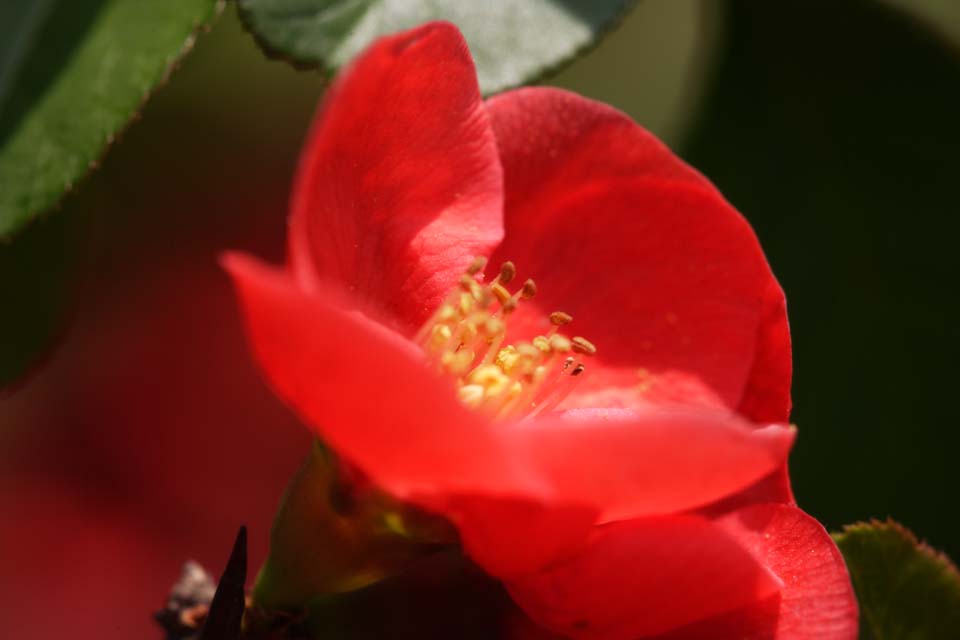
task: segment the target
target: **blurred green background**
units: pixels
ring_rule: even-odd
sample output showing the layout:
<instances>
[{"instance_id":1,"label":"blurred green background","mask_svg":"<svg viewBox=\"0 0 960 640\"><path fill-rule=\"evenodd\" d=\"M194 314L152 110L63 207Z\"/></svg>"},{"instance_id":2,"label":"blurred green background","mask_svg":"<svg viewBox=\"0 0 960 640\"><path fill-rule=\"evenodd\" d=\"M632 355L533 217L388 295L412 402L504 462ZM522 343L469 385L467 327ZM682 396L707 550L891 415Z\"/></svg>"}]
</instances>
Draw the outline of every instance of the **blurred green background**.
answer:
<instances>
[{"instance_id":1,"label":"blurred green background","mask_svg":"<svg viewBox=\"0 0 960 640\"><path fill-rule=\"evenodd\" d=\"M960 557L960 514L953 507L960 428L954 414L960 345L957 254L960 172L960 5L951 1L874 0L643 0L622 26L591 53L548 81L620 107L666 140L678 153L708 176L752 223L788 296L795 357L794 418L801 431L791 464L798 502L831 529L860 519L894 517L955 558ZM131 343L110 342L125 322L119 309L148 303L156 273L171 274L185 285L204 274L226 324L189 322L191 343L170 345L185 380L212 353L202 347L224 332L231 340L221 348L248 357L214 256L223 248L246 248L281 259L287 190L302 139L325 81L264 58L229 8L148 107L81 190L0 254L0 265L31 293L7 319L37 335L60 334L59 345L0 407L0 469L10 473L43 473L89 497L115 480L86 485L91 474L127 454L120 448L85 465L76 460L103 447L93 419L63 400L90 393L101 356L90 344L129 350ZM186 516L167 521L171 557L187 557L196 549L226 549L233 521L224 516L221 528L197 533ZM155 383L151 397L178 407L187 392L168 380L170 372L147 355L122 373ZM132 471L122 477L124 501L117 509L162 507ZM300 440L273 469L264 495L277 495L295 465ZM202 418L184 425L189 436L203 441L202 428L221 420L212 391ZM162 429L136 436L138 425L123 423L131 447L157 451ZM157 600L172 576L163 574L149 595ZM265 542L264 521L253 537L254 556ZM216 457L220 441L211 438L199 451ZM186 322L198 311L164 305ZM264 430L296 430L280 418ZM252 427L234 438L258 442ZM247 393L227 388L227 401Z\"/></svg>"}]
</instances>

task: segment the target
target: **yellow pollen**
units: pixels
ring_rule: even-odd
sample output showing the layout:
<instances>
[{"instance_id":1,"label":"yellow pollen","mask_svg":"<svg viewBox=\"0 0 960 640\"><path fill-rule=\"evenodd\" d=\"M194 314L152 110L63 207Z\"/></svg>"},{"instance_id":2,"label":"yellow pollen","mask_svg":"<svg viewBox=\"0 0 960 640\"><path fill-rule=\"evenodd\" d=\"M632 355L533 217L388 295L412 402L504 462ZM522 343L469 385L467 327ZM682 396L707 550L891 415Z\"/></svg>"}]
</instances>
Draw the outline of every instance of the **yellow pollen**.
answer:
<instances>
[{"instance_id":1,"label":"yellow pollen","mask_svg":"<svg viewBox=\"0 0 960 640\"><path fill-rule=\"evenodd\" d=\"M506 343L510 318L520 304L527 305L537 292L537 284L530 278L512 292L507 286L516 279L517 271L514 263L507 261L502 264L498 275L488 285L481 282L486 260L481 257L473 260L458 281L457 286L417 334L415 338L440 371L454 379L459 398L466 406L486 412L497 418L518 419L535 416L555 409L573 390L586 367L567 354L594 355L597 348L585 338L565 336L557 331L574 319L564 311L555 311L547 315L551 326L545 335L537 335L525 340L511 334L511 343ZM489 308L494 300L499 305Z\"/></svg>"},{"instance_id":2,"label":"yellow pollen","mask_svg":"<svg viewBox=\"0 0 960 640\"><path fill-rule=\"evenodd\" d=\"M550 342L546 337L541 335L534 338L532 342L533 346L540 350L541 352L545 353L549 353L551 349Z\"/></svg>"},{"instance_id":3,"label":"yellow pollen","mask_svg":"<svg viewBox=\"0 0 960 640\"><path fill-rule=\"evenodd\" d=\"M501 334L505 331L505 326L503 322L496 318L489 318L484 325L485 332L489 336L493 336Z\"/></svg>"},{"instance_id":4,"label":"yellow pollen","mask_svg":"<svg viewBox=\"0 0 960 640\"><path fill-rule=\"evenodd\" d=\"M452 336L452 332L449 326L442 324L438 324L433 327L430 338L431 347L441 347L447 344Z\"/></svg>"},{"instance_id":5,"label":"yellow pollen","mask_svg":"<svg viewBox=\"0 0 960 640\"><path fill-rule=\"evenodd\" d=\"M459 388L458 395L460 400L469 407L474 408L478 408L483 402L485 394L485 390L483 386L475 384L467 384Z\"/></svg>"}]
</instances>

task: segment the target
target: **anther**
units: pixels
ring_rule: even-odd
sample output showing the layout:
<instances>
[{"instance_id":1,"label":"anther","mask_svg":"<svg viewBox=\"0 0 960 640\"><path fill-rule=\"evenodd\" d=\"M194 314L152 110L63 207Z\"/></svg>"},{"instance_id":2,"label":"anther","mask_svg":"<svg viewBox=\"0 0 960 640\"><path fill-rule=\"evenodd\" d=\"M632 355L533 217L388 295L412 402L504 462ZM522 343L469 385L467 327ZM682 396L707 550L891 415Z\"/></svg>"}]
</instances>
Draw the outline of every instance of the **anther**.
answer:
<instances>
[{"instance_id":1,"label":"anther","mask_svg":"<svg viewBox=\"0 0 960 640\"><path fill-rule=\"evenodd\" d=\"M495 278L489 282L482 282L487 260L482 256L473 259L458 280L458 284L418 332L416 338L440 370L456 378L460 400L466 405L486 411L496 418L522 416L529 419L560 406L578 384L584 371L583 355L594 355L597 350L594 344L582 337L571 338L559 332L574 319L562 310L548 314L550 325L543 334L505 345L510 317L518 304L537 295L537 284L530 278L514 289L510 284L518 276L513 262L504 262Z\"/></svg>"},{"instance_id":2,"label":"anther","mask_svg":"<svg viewBox=\"0 0 960 640\"><path fill-rule=\"evenodd\" d=\"M562 311L555 311L550 314L549 318L551 323L556 326L562 326L568 324L573 320L572 316Z\"/></svg>"},{"instance_id":3,"label":"anther","mask_svg":"<svg viewBox=\"0 0 960 640\"><path fill-rule=\"evenodd\" d=\"M581 337L577 336L572 338L571 343L572 347L575 352L582 353L588 355L592 355L596 354L597 349L592 343Z\"/></svg>"},{"instance_id":4,"label":"anther","mask_svg":"<svg viewBox=\"0 0 960 640\"><path fill-rule=\"evenodd\" d=\"M504 327L503 322L496 318L491 317L486 320L483 326L484 330L488 336L496 336L504 331Z\"/></svg>"},{"instance_id":5,"label":"anther","mask_svg":"<svg viewBox=\"0 0 960 640\"><path fill-rule=\"evenodd\" d=\"M471 276L475 276L476 274L483 270L487 262L487 258L480 256L476 256L467 268L466 273Z\"/></svg>"},{"instance_id":6,"label":"anther","mask_svg":"<svg viewBox=\"0 0 960 640\"><path fill-rule=\"evenodd\" d=\"M459 311L462 316L466 316L473 308L475 302L475 298L471 295L466 293L462 293L459 302Z\"/></svg>"},{"instance_id":7,"label":"anther","mask_svg":"<svg viewBox=\"0 0 960 640\"><path fill-rule=\"evenodd\" d=\"M505 305L507 301L511 299L511 295L505 287L498 283L491 286L491 290L493 294L501 305Z\"/></svg>"},{"instance_id":8,"label":"anther","mask_svg":"<svg viewBox=\"0 0 960 640\"><path fill-rule=\"evenodd\" d=\"M516 275L516 268L513 262L507 261L500 266L499 282L503 284L507 284L513 280Z\"/></svg>"},{"instance_id":9,"label":"anther","mask_svg":"<svg viewBox=\"0 0 960 640\"><path fill-rule=\"evenodd\" d=\"M524 283L520 293L523 299L531 299L536 295L537 289L535 282L531 279L527 279Z\"/></svg>"},{"instance_id":10,"label":"anther","mask_svg":"<svg viewBox=\"0 0 960 640\"><path fill-rule=\"evenodd\" d=\"M468 406L472 408L476 408L482 403L485 394L485 390L483 386L478 384L467 384L459 389L458 394L461 401Z\"/></svg>"},{"instance_id":11,"label":"anther","mask_svg":"<svg viewBox=\"0 0 960 640\"><path fill-rule=\"evenodd\" d=\"M446 324L438 324L433 327L430 337L431 345L436 348L442 347L449 341L452 336L452 331Z\"/></svg>"},{"instance_id":12,"label":"anther","mask_svg":"<svg viewBox=\"0 0 960 640\"><path fill-rule=\"evenodd\" d=\"M468 293L473 294L478 285L477 281L471 276L466 274L462 274L459 280L459 285L462 290Z\"/></svg>"}]
</instances>

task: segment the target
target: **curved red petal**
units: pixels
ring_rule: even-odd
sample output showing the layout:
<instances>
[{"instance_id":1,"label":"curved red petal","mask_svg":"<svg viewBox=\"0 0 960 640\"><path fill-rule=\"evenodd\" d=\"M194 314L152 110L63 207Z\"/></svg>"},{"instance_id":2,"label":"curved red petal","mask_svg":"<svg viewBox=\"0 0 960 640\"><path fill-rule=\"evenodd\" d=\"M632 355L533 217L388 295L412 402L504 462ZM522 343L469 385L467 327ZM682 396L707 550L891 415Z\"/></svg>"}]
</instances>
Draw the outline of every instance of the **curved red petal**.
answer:
<instances>
[{"instance_id":1,"label":"curved red petal","mask_svg":"<svg viewBox=\"0 0 960 640\"><path fill-rule=\"evenodd\" d=\"M451 501L444 510L455 521L460 533L463 546L468 555L489 574L501 579L507 579L532 573L579 548L591 533L598 516L597 510L591 507L571 505L546 505L530 500L493 496L462 496Z\"/></svg>"},{"instance_id":2,"label":"curved red petal","mask_svg":"<svg viewBox=\"0 0 960 640\"><path fill-rule=\"evenodd\" d=\"M399 497L454 493L505 493L511 491L538 495L536 484L525 469L513 463L480 415L469 411L458 402L447 381L435 375L425 366L421 352L405 339L355 312L348 311L323 295L304 292L292 276L239 254L226 255L223 262L233 278L242 306L249 338L261 368L279 396L290 405L325 442L368 474L375 483Z\"/></svg>"},{"instance_id":3,"label":"curved red petal","mask_svg":"<svg viewBox=\"0 0 960 640\"><path fill-rule=\"evenodd\" d=\"M502 176L495 141L480 97L474 68L467 46L457 28L447 23L433 23L379 40L344 71L326 97L304 147L293 193L290 227L290 262L301 283L309 288L318 278L331 280L363 299L369 312L395 320L403 332L418 328L475 255L487 255L502 237Z\"/></svg>"},{"instance_id":4,"label":"curved red petal","mask_svg":"<svg viewBox=\"0 0 960 640\"><path fill-rule=\"evenodd\" d=\"M505 238L493 258L514 260L523 275L533 277L540 286L532 305L521 305L510 324L519 332L530 334L545 330L544 314L559 308L575 316L570 329L596 343L598 354L587 363L587 373L567 406L638 406L645 401L695 403L737 408L744 402L759 345L766 344L764 319L771 293L777 285L751 228L706 179L679 159L651 135L613 108L559 90L535 87L504 94L487 102L503 165L505 185ZM784 367L775 366L783 355L770 348L764 374L784 376ZM782 381L766 381L771 388L786 389Z\"/></svg>"},{"instance_id":5,"label":"curved red petal","mask_svg":"<svg viewBox=\"0 0 960 640\"><path fill-rule=\"evenodd\" d=\"M757 504L776 503L797 506L791 486L787 462L784 462L777 470L735 493L697 509L698 514L716 518L741 508Z\"/></svg>"},{"instance_id":6,"label":"curved red petal","mask_svg":"<svg viewBox=\"0 0 960 640\"><path fill-rule=\"evenodd\" d=\"M661 640L693 640L707 637L718 640L738 640L742 638L781 640L856 640L858 632L858 608L853 589L842 557L829 535L818 522L795 507L780 505L756 505L739 510L717 523L739 540L745 549L780 578L784 586L778 596L758 602L754 605L693 624L664 636Z\"/></svg>"},{"instance_id":7,"label":"curved red petal","mask_svg":"<svg viewBox=\"0 0 960 640\"><path fill-rule=\"evenodd\" d=\"M579 554L539 574L507 583L508 588L516 601L534 621L575 639L592 640L630 640L655 634L775 595L781 583L726 531L705 519L689 516L666 516L621 522L599 527Z\"/></svg>"},{"instance_id":8,"label":"curved red petal","mask_svg":"<svg viewBox=\"0 0 960 640\"><path fill-rule=\"evenodd\" d=\"M657 514L674 513L710 503L747 487L784 465L795 435L795 429L775 425L760 430L731 414L712 411L671 409L639 412L600 410L573 410L563 415L517 424L503 431L502 438L511 451L550 483L556 494L573 503L595 505L603 510L602 521L608 521Z\"/></svg>"},{"instance_id":9,"label":"curved red petal","mask_svg":"<svg viewBox=\"0 0 960 640\"><path fill-rule=\"evenodd\" d=\"M792 363L791 342L785 300L781 287L775 282L771 282L766 293L757 330L756 349L752 368L737 412L759 423L788 421L791 409L791 397Z\"/></svg>"}]
</instances>

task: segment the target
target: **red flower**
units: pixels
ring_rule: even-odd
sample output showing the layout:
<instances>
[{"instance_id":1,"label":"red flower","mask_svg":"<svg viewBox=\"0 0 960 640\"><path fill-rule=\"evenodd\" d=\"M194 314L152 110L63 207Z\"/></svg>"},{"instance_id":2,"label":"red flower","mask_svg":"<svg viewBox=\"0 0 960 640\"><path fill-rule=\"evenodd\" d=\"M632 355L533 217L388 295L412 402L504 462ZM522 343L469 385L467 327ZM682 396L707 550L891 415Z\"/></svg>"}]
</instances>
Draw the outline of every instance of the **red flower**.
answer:
<instances>
[{"instance_id":1,"label":"red flower","mask_svg":"<svg viewBox=\"0 0 960 640\"><path fill-rule=\"evenodd\" d=\"M783 296L747 223L705 179L625 116L611 108L549 87L517 90L482 103L470 55L459 32L449 24L432 24L378 41L345 72L327 96L306 145L293 195L287 268L280 271L238 254L225 259L239 291L256 356L276 391L339 453L393 495L442 513L458 525L467 553L503 582L526 612L544 626L574 638L698 637L854 638L857 609L842 559L823 528L792 505L784 464L795 432L777 424L789 417L790 348ZM490 257L485 273L475 256ZM533 279L517 286L516 272Z\"/></svg>"}]
</instances>

